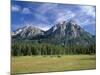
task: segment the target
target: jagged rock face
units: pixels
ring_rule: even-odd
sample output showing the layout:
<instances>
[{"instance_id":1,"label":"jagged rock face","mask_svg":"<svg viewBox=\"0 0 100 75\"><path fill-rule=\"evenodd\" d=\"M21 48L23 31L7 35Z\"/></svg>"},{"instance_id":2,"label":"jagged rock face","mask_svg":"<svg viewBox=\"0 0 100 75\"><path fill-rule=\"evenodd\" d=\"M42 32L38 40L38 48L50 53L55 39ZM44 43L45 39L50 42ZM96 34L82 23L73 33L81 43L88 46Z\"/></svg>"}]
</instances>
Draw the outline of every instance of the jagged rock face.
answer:
<instances>
[{"instance_id":1,"label":"jagged rock face","mask_svg":"<svg viewBox=\"0 0 100 75\"><path fill-rule=\"evenodd\" d=\"M31 26L24 26L26 27L19 28L19 29L15 31L14 36L17 37L24 38L28 38L26 39L31 38L39 35L43 35L44 33L44 31L38 28Z\"/></svg>"},{"instance_id":2,"label":"jagged rock face","mask_svg":"<svg viewBox=\"0 0 100 75\"><path fill-rule=\"evenodd\" d=\"M50 29L46 32L46 35L48 35L60 37L66 36L65 35L66 24L65 20L64 22L57 24ZM60 36L58 36L58 35L59 35Z\"/></svg>"},{"instance_id":3,"label":"jagged rock face","mask_svg":"<svg viewBox=\"0 0 100 75\"><path fill-rule=\"evenodd\" d=\"M73 21L70 21L67 23L65 32L67 36L72 36L73 38L80 37L80 34L85 32L84 29L81 28L76 22L72 20Z\"/></svg>"},{"instance_id":4,"label":"jagged rock face","mask_svg":"<svg viewBox=\"0 0 100 75\"><path fill-rule=\"evenodd\" d=\"M62 23L58 23L58 24L54 26L46 32L46 35L56 36L59 37L64 37L66 36L77 37L81 35L79 34L85 31L78 25L77 24L75 21L68 21L70 22L63 21Z\"/></svg>"}]
</instances>

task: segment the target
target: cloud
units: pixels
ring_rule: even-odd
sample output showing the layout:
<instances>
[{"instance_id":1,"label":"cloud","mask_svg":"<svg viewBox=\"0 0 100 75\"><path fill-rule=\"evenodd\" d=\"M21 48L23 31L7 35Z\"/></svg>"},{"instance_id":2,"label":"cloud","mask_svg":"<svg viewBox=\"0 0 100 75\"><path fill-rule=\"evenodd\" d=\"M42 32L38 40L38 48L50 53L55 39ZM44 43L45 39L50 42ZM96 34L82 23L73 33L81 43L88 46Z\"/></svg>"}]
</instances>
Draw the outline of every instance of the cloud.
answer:
<instances>
[{"instance_id":1,"label":"cloud","mask_svg":"<svg viewBox=\"0 0 100 75\"><path fill-rule=\"evenodd\" d=\"M95 25L95 20L96 22L95 17L95 7L93 6L79 6L78 4L77 8L79 9L75 9L75 13L72 9L72 11L75 15L75 18L78 24L83 27L86 26L91 25Z\"/></svg>"},{"instance_id":2,"label":"cloud","mask_svg":"<svg viewBox=\"0 0 100 75\"><path fill-rule=\"evenodd\" d=\"M54 4L46 3L43 4L36 10L40 12L41 10L41 14L44 14L49 11L53 9L57 9L56 8L58 4Z\"/></svg>"},{"instance_id":3,"label":"cloud","mask_svg":"<svg viewBox=\"0 0 100 75\"><path fill-rule=\"evenodd\" d=\"M46 24L39 23L31 22L26 22L26 24L25 22L23 26L33 26L37 28L41 29L45 31L51 28L50 24L49 26Z\"/></svg>"},{"instance_id":4,"label":"cloud","mask_svg":"<svg viewBox=\"0 0 100 75\"><path fill-rule=\"evenodd\" d=\"M59 6L59 4L50 4L50 3L42 4L37 10L38 12L40 12L40 14L45 15L46 14L49 13L50 16L47 16L50 21L50 19L53 19L54 21L53 21L53 24L59 23L58 22L64 21L73 18L76 16L76 13L73 13L74 12L67 8L66 7ZM41 11L41 12L40 11Z\"/></svg>"},{"instance_id":5,"label":"cloud","mask_svg":"<svg viewBox=\"0 0 100 75\"><path fill-rule=\"evenodd\" d=\"M25 7L23 8L20 6L16 5L12 5L11 9L12 9L13 12L19 12L23 14L31 14L31 10L30 9Z\"/></svg>"},{"instance_id":6,"label":"cloud","mask_svg":"<svg viewBox=\"0 0 100 75\"><path fill-rule=\"evenodd\" d=\"M33 14L38 22L43 22L49 24L51 22L49 22L47 17L42 14L38 13L35 13Z\"/></svg>"},{"instance_id":7,"label":"cloud","mask_svg":"<svg viewBox=\"0 0 100 75\"><path fill-rule=\"evenodd\" d=\"M86 26L91 25L95 25L95 21L94 20L90 21L90 19L87 19L81 23L81 25Z\"/></svg>"},{"instance_id":8,"label":"cloud","mask_svg":"<svg viewBox=\"0 0 100 75\"><path fill-rule=\"evenodd\" d=\"M62 11L58 12L57 17L55 23L62 22L60 21L65 21L75 17L76 15L76 14L69 10L60 10Z\"/></svg>"},{"instance_id":9,"label":"cloud","mask_svg":"<svg viewBox=\"0 0 100 75\"><path fill-rule=\"evenodd\" d=\"M37 24L35 27L39 28L45 31L51 28L52 27L45 24Z\"/></svg>"},{"instance_id":10,"label":"cloud","mask_svg":"<svg viewBox=\"0 0 100 75\"><path fill-rule=\"evenodd\" d=\"M11 10L15 12L19 12L21 10L20 6L16 5L12 5Z\"/></svg>"},{"instance_id":11,"label":"cloud","mask_svg":"<svg viewBox=\"0 0 100 75\"><path fill-rule=\"evenodd\" d=\"M25 14L31 14L31 12L29 8L23 8L22 13Z\"/></svg>"},{"instance_id":12,"label":"cloud","mask_svg":"<svg viewBox=\"0 0 100 75\"><path fill-rule=\"evenodd\" d=\"M80 6L81 11L86 14L90 16L95 17L95 7L93 6Z\"/></svg>"}]
</instances>

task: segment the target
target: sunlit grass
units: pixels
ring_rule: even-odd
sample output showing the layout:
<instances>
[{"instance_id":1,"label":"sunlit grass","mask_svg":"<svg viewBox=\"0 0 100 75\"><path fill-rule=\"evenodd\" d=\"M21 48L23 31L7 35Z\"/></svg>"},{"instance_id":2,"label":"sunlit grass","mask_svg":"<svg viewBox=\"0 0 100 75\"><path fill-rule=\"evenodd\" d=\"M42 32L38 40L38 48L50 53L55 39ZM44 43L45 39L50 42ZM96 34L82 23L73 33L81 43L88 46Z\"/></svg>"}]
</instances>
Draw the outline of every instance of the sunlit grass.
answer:
<instances>
[{"instance_id":1,"label":"sunlit grass","mask_svg":"<svg viewBox=\"0 0 100 75\"><path fill-rule=\"evenodd\" d=\"M16 57L12 57L12 73L25 73L34 72L32 73L37 72L44 72L59 71L63 71L76 70L80 70L91 69L95 69L96 67L96 56L94 55L64 55L60 57L54 56L26 56Z\"/></svg>"}]
</instances>

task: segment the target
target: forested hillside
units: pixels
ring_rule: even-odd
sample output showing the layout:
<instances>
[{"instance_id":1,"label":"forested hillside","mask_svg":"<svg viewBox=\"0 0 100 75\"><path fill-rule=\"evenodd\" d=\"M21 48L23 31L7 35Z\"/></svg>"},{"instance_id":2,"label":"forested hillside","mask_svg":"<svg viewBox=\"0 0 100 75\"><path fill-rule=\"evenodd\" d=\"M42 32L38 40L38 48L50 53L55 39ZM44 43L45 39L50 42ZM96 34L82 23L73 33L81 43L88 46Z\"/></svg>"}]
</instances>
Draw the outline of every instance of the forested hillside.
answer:
<instances>
[{"instance_id":1,"label":"forested hillside","mask_svg":"<svg viewBox=\"0 0 100 75\"><path fill-rule=\"evenodd\" d=\"M41 43L38 41L33 41L25 40L27 41L16 40L18 41L13 41L12 44L12 55L15 56L19 56L34 55L62 55L77 54L95 54L96 52L95 48L95 44L87 45L88 46L76 45L71 46L73 45L69 46L59 45L54 44L42 43Z\"/></svg>"}]
</instances>

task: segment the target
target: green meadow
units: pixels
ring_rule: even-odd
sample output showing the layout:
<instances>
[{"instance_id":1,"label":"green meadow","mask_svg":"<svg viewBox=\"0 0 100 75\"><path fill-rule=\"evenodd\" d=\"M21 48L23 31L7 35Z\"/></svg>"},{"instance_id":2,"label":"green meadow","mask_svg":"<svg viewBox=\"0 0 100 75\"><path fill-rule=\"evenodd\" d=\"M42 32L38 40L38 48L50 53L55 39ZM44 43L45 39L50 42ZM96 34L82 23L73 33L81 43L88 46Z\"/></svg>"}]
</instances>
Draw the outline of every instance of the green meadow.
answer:
<instances>
[{"instance_id":1,"label":"green meadow","mask_svg":"<svg viewBox=\"0 0 100 75\"><path fill-rule=\"evenodd\" d=\"M11 67L11 73L13 74L28 73L32 73L47 72L62 71L68 71L79 70L83 70L96 69L96 56L94 55L65 55L59 56L55 55L49 56L51 55L47 55L43 56L12 56L11 62L12 60Z\"/></svg>"}]
</instances>

